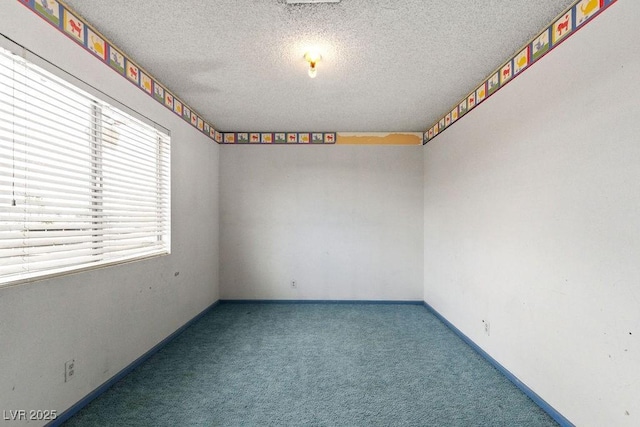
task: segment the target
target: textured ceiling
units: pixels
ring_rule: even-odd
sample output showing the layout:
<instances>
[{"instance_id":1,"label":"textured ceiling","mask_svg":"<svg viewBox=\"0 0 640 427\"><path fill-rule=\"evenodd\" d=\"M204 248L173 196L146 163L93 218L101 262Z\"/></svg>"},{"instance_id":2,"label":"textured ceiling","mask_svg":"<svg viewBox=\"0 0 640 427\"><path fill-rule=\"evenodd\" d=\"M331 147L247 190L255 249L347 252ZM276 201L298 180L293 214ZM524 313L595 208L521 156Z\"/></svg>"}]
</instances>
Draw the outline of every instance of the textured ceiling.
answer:
<instances>
[{"instance_id":1,"label":"textured ceiling","mask_svg":"<svg viewBox=\"0 0 640 427\"><path fill-rule=\"evenodd\" d=\"M340 3L287 5L286 0L181 0L152 2L124 0L66 0L68 4L139 64L221 131L423 131L450 109L463 97L571 4L574 0L493 0L481 1L459 0L344 0ZM316 47L324 59L318 64L318 78L309 79L303 55L311 47Z\"/></svg>"}]
</instances>

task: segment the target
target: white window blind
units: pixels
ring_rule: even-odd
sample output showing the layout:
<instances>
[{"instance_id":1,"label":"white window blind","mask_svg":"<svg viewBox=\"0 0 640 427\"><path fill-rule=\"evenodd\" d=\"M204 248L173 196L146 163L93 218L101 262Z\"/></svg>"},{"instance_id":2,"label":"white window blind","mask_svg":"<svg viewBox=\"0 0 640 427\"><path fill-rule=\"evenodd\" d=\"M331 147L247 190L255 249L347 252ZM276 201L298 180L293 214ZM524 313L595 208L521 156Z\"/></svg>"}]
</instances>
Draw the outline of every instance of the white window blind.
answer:
<instances>
[{"instance_id":1,"label":"white window blind","mask_svg":"<svg viewBox=\"0 0 640 427\"><path fill-rule=\"evenodd\" d=\"M0 285L33 278L166 253L170 251L170 139L168 135L14 54L0 47Z\"/></svg>"}]
</instances>

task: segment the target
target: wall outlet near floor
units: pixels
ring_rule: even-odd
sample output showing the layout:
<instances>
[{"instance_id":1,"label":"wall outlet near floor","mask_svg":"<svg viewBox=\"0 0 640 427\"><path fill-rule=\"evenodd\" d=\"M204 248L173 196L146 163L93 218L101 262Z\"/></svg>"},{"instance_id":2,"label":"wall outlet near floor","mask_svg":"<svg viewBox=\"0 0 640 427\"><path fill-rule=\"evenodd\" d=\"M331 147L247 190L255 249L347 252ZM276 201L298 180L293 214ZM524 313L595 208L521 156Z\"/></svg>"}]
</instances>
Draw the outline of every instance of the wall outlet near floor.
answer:
<instances>
[{"instance_id":1,"label":"wall outlet near floor","mask_svg":"<svg viewBox=\"0 0 640 427\"><path fill-rule=\"evenodd\" d=\"M291 283L291 288L295 288L293 289L297 288L297 284L295 280L292 280Z\"/></svg>"},{"instance_id":2,"label":"wall outlet near floor","mask_svg":"<svg viewBox=\"0 0 640 427\"><path fill-rule=\"evenodd\" d=\"M75 372L75 360L73 359L66 362L65 363L65 382L67 382L74 378Z\"/></svg>"},{"instance_id":3,"label":"wall outlet near floor","mask_svg":"<svg viewBox=\"0 0 640 427\"><path fill-rule=\"evenodd\" d=\"M485 335L490 336L490 325L489 321L487 321L483 320L484 326Z\"/></svg>"}]
</instances>

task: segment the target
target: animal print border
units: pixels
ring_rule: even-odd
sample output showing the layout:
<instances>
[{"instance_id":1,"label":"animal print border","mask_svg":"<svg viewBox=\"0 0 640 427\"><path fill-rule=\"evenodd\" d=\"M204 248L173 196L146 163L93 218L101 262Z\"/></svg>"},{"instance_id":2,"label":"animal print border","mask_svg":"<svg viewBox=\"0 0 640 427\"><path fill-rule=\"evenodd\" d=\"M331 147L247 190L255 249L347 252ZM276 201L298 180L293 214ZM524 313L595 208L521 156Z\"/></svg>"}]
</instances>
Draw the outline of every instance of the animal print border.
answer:
<instances>
[{"instance_id":1,"label":"animal print border","mask_svg":"<svg viewBox=\"0 0 640 427\"><path fill-rule=\"evenodd\" d=\"M204 120L201 116L188 106L103 36L74 11L60 0L17 0L21 3L77 43L94 56L155 100L160 103L190 124L198 131L218 143L222 143L222 133L216 130L213 125Z\"/></svg>"},{"instance_id":2,"label":"animal print border","mask_svg":"<svg viewBox=\"0 0 640 427\"><path fill-rule=\"evenodd\" d=\"M223 144L336 144L336 133L314 132L223 132Z\"/></svg>"},{"instance_id":3,"label":"animal print border","mask_svg":"<svg viewBox=\"0 0 640 427\"><path fill-rule=\"evenodd\" d=\"M102 35L83 18L61 0L17 0L22 4L63 33L138 88L191 125L198 131L219 144L240 142L255 143L295 143L302 144L311 143L334 144L336 139L336 133L281 133L224 133L216 130L212 124L206 121L193 109L171 92ZM250 140L242 140L243 135L251 135ZM258 141L254 140L257 134Z\"/></svg>"},{"instance_id":4,"label":"animal print border","mask_svg":"<svg viewBox=\"0 0 640 427\"><path fill-rule=\"evenodd\" d=\"M198 131L219 144L332 144L336 143L337 134L333 132L267 132L220 132L212 125L122 52L61 0L17 0L56 28L145 93L190 124ZM496 70L481 84L423 133L423 144L428 143L471 110L476 107L549 52L567 39L586 23L594 18L618 0L578 0L565 11L514 56Z\"/></svg>"},{"instance_id":5,"label":"animal print border","mask_svg":"<svg viewBox=\"0 0 640 427\"><path fill-rule=\"evenodd\" d=\"M586 23L592 20L617 0L579 0L561 14L548 26L526 45L519 49L517 54L504 63L487 77L475 90L468 95L423 133L423 144L427 144L464 115L484 101L553 49L571 36Z\"/></svg>"}]
</instances>

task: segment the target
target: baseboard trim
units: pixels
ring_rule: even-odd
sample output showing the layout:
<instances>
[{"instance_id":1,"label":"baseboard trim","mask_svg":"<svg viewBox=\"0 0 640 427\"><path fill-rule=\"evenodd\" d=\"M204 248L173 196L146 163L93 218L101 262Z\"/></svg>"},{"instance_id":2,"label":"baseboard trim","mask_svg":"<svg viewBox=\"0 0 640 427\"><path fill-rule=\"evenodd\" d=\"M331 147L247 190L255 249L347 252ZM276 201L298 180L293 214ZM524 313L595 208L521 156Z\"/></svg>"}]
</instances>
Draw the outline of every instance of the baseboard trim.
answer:
<instances>
[{"instance_id":1,"label":"baseboard trim","mask_svg":"<svg viewBox=\"0 0 640 427\"><path fill-rule=\"evenodd\" d=\"M559 424L563 427L574 427L574 424L572 423L558 411L549 404L536 393L509 371L486 352L426 302L422 302L424 306L467 344L512 382L516 386Z\"/></svg>"},{"instance_id":2,"label":"baseboard trim","mask_svg":"<svg viewBox=\"0 0 640 427\"><path fill-rule=\"evenodd\" d=\"M56 427L61 425L87 405L106 391L117 382L143 363L173 340L217 305L228 303L241 304L349 304L372 305L422 305L432 313L467 344L499 371L558 423L564 427L575 427L572 423L508 370L487 353L425 301L402 300L300 300L225 299L216 301L160 342L75 404L62 413L54 420L47 424L46 427Z\"/></svg>"},{"instance_id":3,"label":"baseboard trim","mask_svg":"<svg viewBox=\"0 0 640 427\"><path fill-rule=\"evenodd\" d=\"M106 391L117 382L143 363L173 340L188 328L220 303L220 301L216 301L160 342L108 380L94 390L82 399L62 413L54 420L47 424L46 427L56 427L61 425L87 405Z\"/></svg>"},{"instance_id":4,"label":"baseboard trim","mask_svg":"<svg viewBox=\"0 0 640 427\"><path fill-rule=\"evenodd\" d=\"M222 304L228 303L237 304L348 304L371 305L423 305L425 301L417 300L311 300L277 299L222 299L218 302Z\"/></svg>"}]
</instances>

